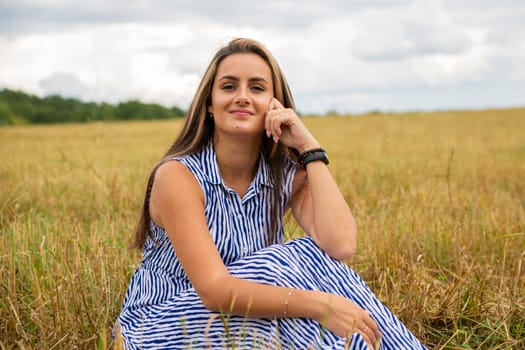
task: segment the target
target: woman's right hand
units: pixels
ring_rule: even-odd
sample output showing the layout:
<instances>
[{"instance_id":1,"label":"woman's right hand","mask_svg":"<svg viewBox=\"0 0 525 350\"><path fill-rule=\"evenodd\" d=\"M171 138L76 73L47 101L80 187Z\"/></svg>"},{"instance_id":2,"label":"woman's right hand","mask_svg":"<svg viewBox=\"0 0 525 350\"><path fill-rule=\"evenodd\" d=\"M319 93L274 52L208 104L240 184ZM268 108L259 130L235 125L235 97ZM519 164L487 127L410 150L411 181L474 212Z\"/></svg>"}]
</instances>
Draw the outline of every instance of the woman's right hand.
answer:
<instances>
[{"instance_id":1,"label":"woman's right hand","mask_svg":"<svg viewBox=\"0 0 525 350\"><path fill-rule=\"evenodd\" d=\"M322 301L324 312L320 313L316 320L329 330L342 337L349 337L354 333L359 333L370 346L375 349L380 340L381 334L376 323L372 318L370 313L359 306L349 299L335 294L322 293L320 297Z\"/></svg>"}]
</instances>

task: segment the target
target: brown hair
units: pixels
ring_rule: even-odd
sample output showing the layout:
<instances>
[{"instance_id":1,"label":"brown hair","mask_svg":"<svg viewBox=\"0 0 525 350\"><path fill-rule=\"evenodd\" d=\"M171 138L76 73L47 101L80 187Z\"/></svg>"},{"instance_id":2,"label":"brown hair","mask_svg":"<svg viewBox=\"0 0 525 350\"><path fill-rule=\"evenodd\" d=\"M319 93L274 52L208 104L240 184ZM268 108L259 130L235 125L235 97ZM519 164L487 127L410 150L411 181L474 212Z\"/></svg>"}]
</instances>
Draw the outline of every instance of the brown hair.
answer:
<instances>
[{"instance_id":1,"label":"brown hair","mask_svg":"<svg viewBox=\"0 0 525 350\"><path fill-rule=\"evenodd\" d=\"M276 60L262 44L254 40L243 38L238 38L231 41L225 46L218 50L206 70L186 115L181 132L166 152L163 158L156 164L149 177L144 198L143 206L132 247L141 249L148 236L153 239L153 235L150 226L151 217L149 210L149 201L156 170L162 164L167 160L175 156L190 154L202 149L208 142L213 134L214 126L213 119L207 117L207 109L211 104L211 94L215 77L220 63L227 57L233 54L244 53L252 53L261 57L269 66L274 84L274 96L287 108L295 108L293 98L285 78ZM270 232L267 241L272 244L278 229L277 224L277 217L279 210L282 181L282 174L285 157L296 160L297 152L279 142L275 144L272 138L263 137L262 151L265 159L270 164L270 172L274 185L274 198L275 202L271 210Z\"/></svg>"}]
</instances>

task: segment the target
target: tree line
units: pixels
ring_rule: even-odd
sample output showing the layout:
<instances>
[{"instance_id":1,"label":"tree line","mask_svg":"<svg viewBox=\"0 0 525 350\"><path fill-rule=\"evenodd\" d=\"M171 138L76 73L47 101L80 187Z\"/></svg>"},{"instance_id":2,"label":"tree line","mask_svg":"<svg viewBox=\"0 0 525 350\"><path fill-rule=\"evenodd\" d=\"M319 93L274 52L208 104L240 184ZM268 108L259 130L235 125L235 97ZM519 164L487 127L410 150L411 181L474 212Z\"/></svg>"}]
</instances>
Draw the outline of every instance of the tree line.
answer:
<instances>
[{"instance_id":1,"label":"tree line","mask_svg":"<svg viewBox=\"0 0 525 350\"><path fill-rule=\"evenodd\" d=\"M0 126L5 125L36 124L98 121L131 120L165 119L185 116L185 111L177 106L169 108L154 103L143 103L137 100L131 100L114 105L106 103L84 102L74 98L64 98L58 95L40 97L17 90L3 89L0 93Z\"/></svg>"}]
</instances>

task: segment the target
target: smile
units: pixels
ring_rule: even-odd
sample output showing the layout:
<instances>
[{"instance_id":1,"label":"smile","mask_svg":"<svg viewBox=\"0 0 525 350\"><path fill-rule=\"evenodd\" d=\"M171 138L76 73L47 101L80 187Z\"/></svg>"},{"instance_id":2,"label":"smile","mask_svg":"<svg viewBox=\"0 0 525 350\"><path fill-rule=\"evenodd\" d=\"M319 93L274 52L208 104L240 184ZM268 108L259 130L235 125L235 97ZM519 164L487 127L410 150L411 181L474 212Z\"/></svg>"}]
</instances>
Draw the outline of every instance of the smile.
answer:
<instances>
[{"instance_id":1,"label":"smile","mask_svg":"<svg viewBox=\"0 0 525 350\"><path fill-rule=\"evenodd\" d=\"M251 111L243 109L234 109L236 110L232 110L231 113L238 116L249 116L255 114L251 112Z\"/></svg>"}]
</instances>

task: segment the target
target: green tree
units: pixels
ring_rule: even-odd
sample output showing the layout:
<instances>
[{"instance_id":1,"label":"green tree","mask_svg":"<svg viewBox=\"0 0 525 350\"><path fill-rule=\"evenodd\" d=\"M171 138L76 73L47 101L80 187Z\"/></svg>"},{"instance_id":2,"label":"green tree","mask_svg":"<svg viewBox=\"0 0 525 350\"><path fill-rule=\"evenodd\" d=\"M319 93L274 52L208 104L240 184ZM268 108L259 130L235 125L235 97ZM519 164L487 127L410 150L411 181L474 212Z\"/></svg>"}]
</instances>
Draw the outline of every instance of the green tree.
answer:
<instances>
[{"instance_id":1,"label":"green tree","mask_svg":"<svg viewBox=\"0 0 525 350\"><path fill-rule=\"evenodd\" d=\"M164 119L184 116L185 112L177 106L169 108L156 104L147 104L134 100L120 103L116 106L105 103L85 102L72 98L64 98L58 95L53 95L42 98L19 91L5 89L0 91L0 101L3 107L0 113L0 125L9 125L20 122L43 123L86 122L100 120L113 120Z\"/></svg>"},{"instance_id":2,"label":"green tree","mask_svg":"<svg viewBox=\"0 0 525 350\"><path fill-rule=\"evenodd\" d=\"M9 107L4 101L0 101L0 126L11 125L12 125L12 121L13 113Z\"/></svg>"}]
</instances>

